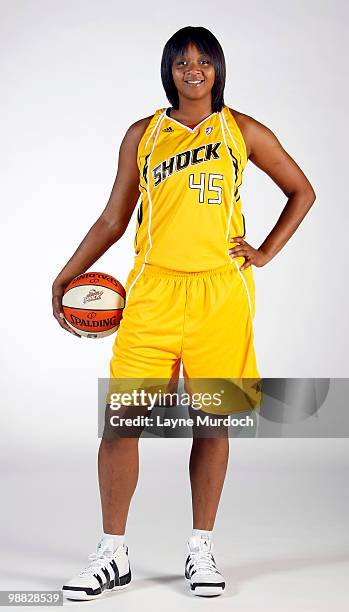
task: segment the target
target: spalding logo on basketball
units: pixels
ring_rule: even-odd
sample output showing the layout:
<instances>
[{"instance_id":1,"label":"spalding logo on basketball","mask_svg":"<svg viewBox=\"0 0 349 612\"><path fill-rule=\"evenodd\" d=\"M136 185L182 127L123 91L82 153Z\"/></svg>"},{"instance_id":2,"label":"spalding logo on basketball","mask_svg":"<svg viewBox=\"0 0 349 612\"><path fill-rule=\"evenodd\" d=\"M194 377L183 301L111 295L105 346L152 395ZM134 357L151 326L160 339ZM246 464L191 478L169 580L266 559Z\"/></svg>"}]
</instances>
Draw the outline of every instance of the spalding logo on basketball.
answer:
<instances>
[{"instance_id":1,"label":"spalding logo on basketball","mask_svg":"<svg viewBox=\"0 0 349 612\"><path fill-rule=\"evenodd\" d=\"M122 317L122 313L125 303L126 291L120 282L112 276L104 273L96 272L86 272L73 279L65 289L62 301L63 310L66 322L79 334L89 338L99 338L107 336L117 331Z\"/></svg>"}]
</instances>

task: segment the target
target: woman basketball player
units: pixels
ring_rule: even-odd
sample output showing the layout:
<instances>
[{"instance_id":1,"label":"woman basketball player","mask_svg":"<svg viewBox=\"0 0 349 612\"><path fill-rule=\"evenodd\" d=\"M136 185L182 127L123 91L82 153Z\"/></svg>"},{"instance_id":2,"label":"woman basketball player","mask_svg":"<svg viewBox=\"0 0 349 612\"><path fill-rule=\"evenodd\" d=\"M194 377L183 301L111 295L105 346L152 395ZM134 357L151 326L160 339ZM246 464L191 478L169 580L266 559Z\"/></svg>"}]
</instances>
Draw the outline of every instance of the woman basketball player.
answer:
<instances>
[{"instance_id":1,"label":"woman basketball player","mask_svg":"<svg viewBox=\"0 0 349 612\"><path fill-rule=\"evenodd\" d=\"M124 233L141 192L135 240L135 262L126 282L126 305L114 345L110 368L110 377L175 379L181 362L185 379L202 377L251 378L258 377L253 338L254 288L252 266L263 267L277 254L291 237L315 201L314 190L302 171L287 153L271 130L254 119L225 105L223 97L225 82L225 60L220 44L210 31L201 27L185 27L174 34L165 45L161 66L162 83L171 105L129 126L120 147L117 176L107 205L74 254L53 283L53 312L62 328L75 333L64 321L61 303L64 288L73 278L89 269ZM129 506L138 479L138 437L102 440L99 452L99 477L104 532L89 565L62 587L66 596L75 599L94 599L111 589L123 588L129 584L131 575L124 535ZM190 472L193 514L193 532L188 539L185 572L191 592L197 595L218 595L224 591L225 583L212 554L212 530L225 477L228 457L228 437L194 438L190 459ZM248 159L268 174L288 198L287 202L275 226L260 246L255 248L247 242L239 192L243 171Z\"/></svg>"}]
</instances>

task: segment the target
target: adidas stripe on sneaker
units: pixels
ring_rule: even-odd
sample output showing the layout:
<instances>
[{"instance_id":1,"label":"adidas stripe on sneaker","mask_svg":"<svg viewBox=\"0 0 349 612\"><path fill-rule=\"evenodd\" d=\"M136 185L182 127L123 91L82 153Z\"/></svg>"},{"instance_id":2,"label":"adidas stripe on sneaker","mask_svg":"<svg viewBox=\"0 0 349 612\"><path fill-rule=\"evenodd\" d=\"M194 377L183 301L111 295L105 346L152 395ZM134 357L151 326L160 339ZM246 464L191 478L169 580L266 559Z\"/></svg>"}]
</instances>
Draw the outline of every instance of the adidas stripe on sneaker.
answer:
<instances>
[{"instance_id":1,"label":"adidas stripe on sneaker","mask_svg":"<svg viewBox=\"0 0 349 612\"><path fill-rule=\"evenodd\" d=\"M191 536L187 544L188 552L185 564L185 577L190 583L191 592L195 595L202 596L213 596L220 595L224 592L225 586L225 582L222 574L218 571L213 554L213 546L211 541L203 537L197 537Z\"/></svg>"},{"instance_id":2,"label":"adidas stripe on sneaker","mask_svg":"<svg viewBox=\"0 0 349 612\"><path fill-rule=\"evenodd\" d=\"M87 558L92 562L75 576L75 577L65 583L62 588L64 596L69 599L82 600L89 600L99 598L108 592L125 588L131 583L131 571L128 556L128 548L124 543L114 551L108 548L103 549L99 546L96 553L92 553Z\"/></svg>"}]
</instances>

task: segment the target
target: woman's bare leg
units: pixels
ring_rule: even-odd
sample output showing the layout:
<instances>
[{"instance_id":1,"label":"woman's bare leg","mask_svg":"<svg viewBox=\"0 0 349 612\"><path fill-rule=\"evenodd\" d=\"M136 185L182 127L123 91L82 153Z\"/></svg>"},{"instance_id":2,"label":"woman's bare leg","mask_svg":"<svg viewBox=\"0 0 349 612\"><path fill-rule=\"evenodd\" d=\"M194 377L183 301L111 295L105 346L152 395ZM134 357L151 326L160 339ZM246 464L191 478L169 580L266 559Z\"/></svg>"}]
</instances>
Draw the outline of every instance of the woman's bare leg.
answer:
<instances>
[{"instance_id":1,"label":"woman's bare leg","mask_svg":"<svg viewBox=\"0 0 349 612\"><path fill-rule=\"evenodd\" d=\"M139 438L118 438L110 440L102 439L99 450L98 459L98 470L104 532L110 534L121 535L125 533L127 519L130 503L137 484L139 471L139 459L138 448Z\"/></svg>"},{"instance_id":2,"label":"woman's bare leg","mask_svg":"<svg viewBox=\"0 0 349 612\"><path fill-rule=\"evenodd\" d=\"M229 438L225 437L199 438L194 438L190 458L189 468L192 494L193 522L193 528L210 531L213 529L227 468L229 452Z\"/></svg>"}]
</instances>

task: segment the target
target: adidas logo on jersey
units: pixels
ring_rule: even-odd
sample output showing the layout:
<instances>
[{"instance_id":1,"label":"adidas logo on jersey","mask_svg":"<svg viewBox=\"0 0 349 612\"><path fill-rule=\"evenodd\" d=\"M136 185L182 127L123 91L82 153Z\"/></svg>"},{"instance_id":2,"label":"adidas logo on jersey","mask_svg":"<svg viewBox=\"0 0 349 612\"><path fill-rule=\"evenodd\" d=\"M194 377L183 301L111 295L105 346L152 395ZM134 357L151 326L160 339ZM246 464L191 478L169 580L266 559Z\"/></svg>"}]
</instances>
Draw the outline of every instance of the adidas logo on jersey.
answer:
<instances>
[{"instance_id":1,"label":"adidas logo on jersey","mask_svg":"<svg viewBox=\"0 0 349 612\"><path fill-rule=\"evenodd\" d=\"M163 129L163 132L174 132L173 128L170 126L168 127Z\"/></svg>"}]
</instances>

